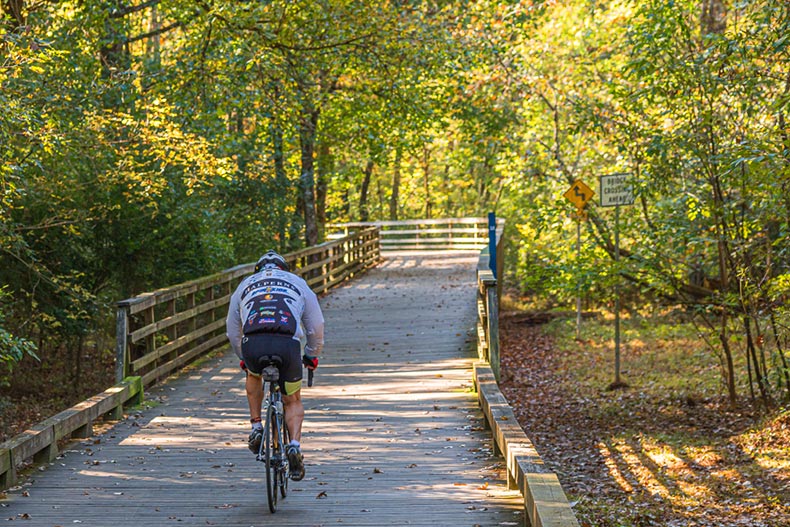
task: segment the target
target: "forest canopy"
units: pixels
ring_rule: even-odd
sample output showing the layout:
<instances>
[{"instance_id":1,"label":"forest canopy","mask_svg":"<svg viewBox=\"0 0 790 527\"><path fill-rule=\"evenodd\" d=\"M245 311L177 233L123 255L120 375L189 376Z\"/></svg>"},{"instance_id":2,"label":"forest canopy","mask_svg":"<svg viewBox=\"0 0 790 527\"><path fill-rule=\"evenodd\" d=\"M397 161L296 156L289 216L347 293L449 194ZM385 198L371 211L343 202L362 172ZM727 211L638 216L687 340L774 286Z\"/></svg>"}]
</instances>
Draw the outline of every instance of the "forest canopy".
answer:
<instances>
[{"instance_id":1,"label":"forest canopy","mask_svg":"<svg viewBox=\"0 0 790 527\"><path fill-rule=\"evenodd\" d=\"M767 403L790 394L790 372L787 365L790 277L790 134L786 116L790 99L790 9L785 1L733 2L729 0L629 1L367 1L1 0L0 59L0 361L9 367L26 355L66 352L78 357L83 346L112 331L112 305L117 300L255 259L266 247L286 251L323 241L327 226L340 221L479 216L491 210L508 220L508 279L550 305L568 304L580 288L588 305L607 306L618 282L627 310L678 309L695 320L722 364L725 392L733 402L743 387ZM614 210L590 204L582 227L582 250L576 254L573 208L561 195L577 179L596 189L600 175L629 174L636 202L620 211L620 259L614 263ZM735 371L741 356L748 369Z\"/></svg>"}]
</instances>

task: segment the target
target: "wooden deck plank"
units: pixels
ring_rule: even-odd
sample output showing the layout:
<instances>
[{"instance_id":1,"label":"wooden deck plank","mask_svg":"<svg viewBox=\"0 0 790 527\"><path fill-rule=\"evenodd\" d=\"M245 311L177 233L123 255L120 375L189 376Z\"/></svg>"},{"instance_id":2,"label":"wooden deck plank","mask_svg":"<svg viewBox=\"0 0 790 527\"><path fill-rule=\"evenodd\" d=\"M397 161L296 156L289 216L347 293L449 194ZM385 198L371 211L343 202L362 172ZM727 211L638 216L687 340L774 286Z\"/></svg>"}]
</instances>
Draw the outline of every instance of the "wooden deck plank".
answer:
<instances>
[{"instance_id":1,"label":"wooden deck plank","mask_svg":"<svg viewBox=\"0 0 790 527\"><path fill-rule=\"evenodd\" d=\"M473 333L476 320L474 254L397 256L321 299L327 323L325 352L313 387L303 391L307 415L303 439L308 474L302 482L291 482L289 494L273 517L267 510L262 467L246 449L247 415L242 376L230 352L152 389L145 397L159 404L130 417L102 435L75 444L63 455L20 487L9 490L0 518L24 518L27 527L74 524L118 527L148 525L243 526L275 524L285 526L340 525L503 526L524 524L523 500L517 491L507 490L502 459L492 456L490 439L472 389Z\"/></svg>"}]
</instances>

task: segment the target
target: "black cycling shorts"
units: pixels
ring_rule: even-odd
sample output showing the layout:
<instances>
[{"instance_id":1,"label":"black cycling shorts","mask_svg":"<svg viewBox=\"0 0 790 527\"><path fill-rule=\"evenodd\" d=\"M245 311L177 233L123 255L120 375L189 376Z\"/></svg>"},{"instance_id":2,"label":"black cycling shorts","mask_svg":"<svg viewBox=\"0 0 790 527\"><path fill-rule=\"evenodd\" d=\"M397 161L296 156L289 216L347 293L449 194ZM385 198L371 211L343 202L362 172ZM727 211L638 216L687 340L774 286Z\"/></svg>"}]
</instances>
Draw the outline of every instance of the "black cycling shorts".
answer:
<instances>
[{"instance_id":1,"label":"black cycling shorts","mask_svg":"<svg viewBox=\"0 0 790 527\"><path fill-rule=\"evenodd\" d=\"M282 360L279 383L281 390L287 395L291 395L301 388L302 373L301 344L291 336L266 333L256 333L245 335L242 339L242 358L247 366L248 372L259 377L267 363L264 357L278 355Z\"/></svg>"}]
</instances>

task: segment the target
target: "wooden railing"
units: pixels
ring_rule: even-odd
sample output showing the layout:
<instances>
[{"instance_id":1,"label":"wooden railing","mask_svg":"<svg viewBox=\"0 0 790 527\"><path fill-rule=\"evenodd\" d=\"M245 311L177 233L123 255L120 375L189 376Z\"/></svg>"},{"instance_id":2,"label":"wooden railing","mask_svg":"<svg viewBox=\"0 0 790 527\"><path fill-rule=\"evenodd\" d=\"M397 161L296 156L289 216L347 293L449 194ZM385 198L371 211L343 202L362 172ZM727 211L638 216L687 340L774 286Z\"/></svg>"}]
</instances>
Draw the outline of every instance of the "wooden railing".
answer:
<instances>
[{"instance_id":1,"label":"wooden railing","mask_svg":"<svg viewBox=\"0 0 790 527\"><path fill-rule=\"evenodd\" d=\"M242 278L252 272L255 263L248 263L202 278L142 295L119 302L117 311L116 378L122 379L129 375L140 376L145 387L165 377L197 357L226 344L225 320L231 295ZM284 255L293 272L303 277L316 293L321 293L378 262L380 258L378 232L375 227L370 227L333 241Z\"/></svg>"},{"instance_id":2,"label":"wooden railing","mask_svg":"<svg viewBox=\"0 0 790 527\"><path fill-rule=\"evenodd\" d=\"M504 225L500 224L497 230L496 258L497 266L496 277L490 267L490 250L488 246L480 252L477 268L477 308L478 319L477 324L478 346L478 352L480 359L486 361L490 364L495 376L498 382L500 367L499 338L498 322L499 316L498 309L502 280L497 280L501 275L504 269L504 244L502 240Z\"/></svg>"},{"instance_id":3,"label":"wooden railing","mask_svg":"<svg viewBox=\"0 0 790 527\"><path fill-rule=\"evenodd\" d=\"M253 270L253 263L238 266L217 274L122 301L117 306L117 344L116 385L34 426L0 445L0 490L16 484L18 468L28 461L35 465L50 462L58 455L58 446L67 439L92 436L94 422L102 418L121 419L124 407L141 403L144 387L169 374L196 357L226 344L225 319L230 296L241 278ZM318 294L379 262L380 257L377 228L368 228L337 240L284 255L296 273L303 277Z\"/></svg>"},{"instance_id":4,"label":"wooden railing","mask_svg":"<svg viewBox=\"0 0 790 527\"><path fill-rule=\"evenodd\" d=\"M467 250L480 251L488 242L488 218L451 218L449 219L427 219L388 221L338 223L327 225L327 232L332 232L328 238L344 236L356 229L375 227L379 227L381 248L382 252L405 250Z\"/></svg>"},{"instance_id":5,"label":"wooden railing","mask_svg":"<svg viewBox=\"0 0 790 527\"><path fill-rule=\"evenodd\" d=\"M503 229L504 225L500 224L497 229L496 259L497 267L496 276L489 266L490 256L488 247L481 252L477 267L478 313L478 354L480 361L474 367L474 381L477 388L479 403L493 435L495 451L504 457L507 467L508 486L512 489L518 488L524 498L524 504L529 527L578 527L578 523L556 475L545 465L528 437L519 424L511 406L499 388L500 368L500 352L498 320L504 257Z\"/></svg>"},{"instance_id":6,"label":"wooden railing","mask_svg":"<svg viewBox=\"0 0 790 527\"><path fill-rule=\"evenodd\" d=\"M17 483L17 468L31 458L34 464L48 463L54 460L59 453L57 444L66 439L91 437L93 430L93 425L96 420L106 417L116 420L121 419L124 406L138 404L142 401L143 389L141 379L137 377L130 377L101 393L84 401L45 420L0 445L0 491Z\"/></svg>"}]
</instances>

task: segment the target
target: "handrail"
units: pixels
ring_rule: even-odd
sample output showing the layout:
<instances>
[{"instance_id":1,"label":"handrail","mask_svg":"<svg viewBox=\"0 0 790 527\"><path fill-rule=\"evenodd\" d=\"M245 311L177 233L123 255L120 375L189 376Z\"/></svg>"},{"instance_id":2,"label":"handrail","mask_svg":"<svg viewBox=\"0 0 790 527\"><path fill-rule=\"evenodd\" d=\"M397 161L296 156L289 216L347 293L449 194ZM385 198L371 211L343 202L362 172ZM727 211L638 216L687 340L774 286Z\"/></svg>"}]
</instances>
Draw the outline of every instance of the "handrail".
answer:
<instances>
[{"instance_id":1,"label":"handrail","mask_svg":"<svg viewBox=\"0 0 790 527\"><path fill-rule=\"evenodd\" d=\"M253 272L254 263L246 263L226 270L219 273L123 300L117 304L116 329L116 379L132 375L142 376L143 386L148 386L170 374L191 360L226 344L225 319L231 295L241 278ZM283 255L295 274L301 275L316 293L321 293L377 263L380 259L378 228L370 227L335 240Z\"/></svg>"},{"instance_id":2,"label":"handrail","mask_svg":"<svg viewBox=\"0 0 790 527\"><path fill-rule=\"evenodd\" d=\"M95 420L106 416L119 421L125 407L142 403L144 387L200 355L225 344L224 320L232 287L254 268L254 263L237 266L219 273L141 295L119 302L117 313L117 355L116 376L120 377L116 385L40 423L0 444L0 490L10 487L18 481L17 467L31 458L34 464L50 463L58 454L58 443L67 439L91 437ZM296 274L301 275L318 294L378 263L380 257L377 228L373 227L356 232L349 236L284 255ZM135 376L127 376L130 371L136 372Z\"/></svg>"},{"instance_id":3,"label":"handrail","mask_svg":"<svg viewBox=\"0 0 790 527\"><path fill-rule=\"evenodd\" d=\"M480 217L463 218L400 220L361 222L350 222L330 224L326 226L329 239L347 235L355 229L374 227L379 228L381 252L420 250L468 250L477 252L488 243L488 219ZM504 226L504 220L500 219L499 224Z\"/></svg>"},{"instance_id":4,"label":"handrail","mask_svg":"<svg viewBox=\"0 0 790 527\"><path fill-rule=\"evenodd\" d=\"M528 525L535 527L578 527L578 523L568 502L557 476L546 467L530 440L519 424L513 410L499 388L500 368L500 347L498 321L502 279L504 267L503 240L504 224L498 224L496 237L497 265L496 278L489 266L489 247L481 251L477 266L478 354L481 362L474 365L474 381L477 388L479 403L493 436L495 451L506 459L508 484L511 489L518 488L524 498L525 511L529 519Z\"/></svg>"},{"instance_id":5,"label":"handrail","mask_svg":"<svg viewBox=\"0 0 790 527\"><path fill-rule=\"evenodd\" d=\"M124 406L142 403L143 387L140 377L129 377L116 385L33 426L29 429L0 444L0 490L4 489L16 484L18 478L17 467L31 457L36 465L53 461L58 454L58 444L61 440L91 437L93 433L93 425L95 420L108 416L115 420L121 419Z\"/></svg>"},{"instance_id":6,"label":"handrail","mask_svg":"<svg viewBox=\"0 0 790 527\"><path fill-rule=\"evenodd\" d=\"M499 299L501 295L501 285L504 280L497 280L494 273L489 267L489 261L490 248L488 244L480 253L477 266L478 298L478 319L477 326L479 359L489 362L498 382L500 365L499 348L498 313ZM501 277L504 269L504 244L503 240L504 228L504 222L498 222L496 233L497 271L495 275Z\"/></svg>"}]
</instances>

